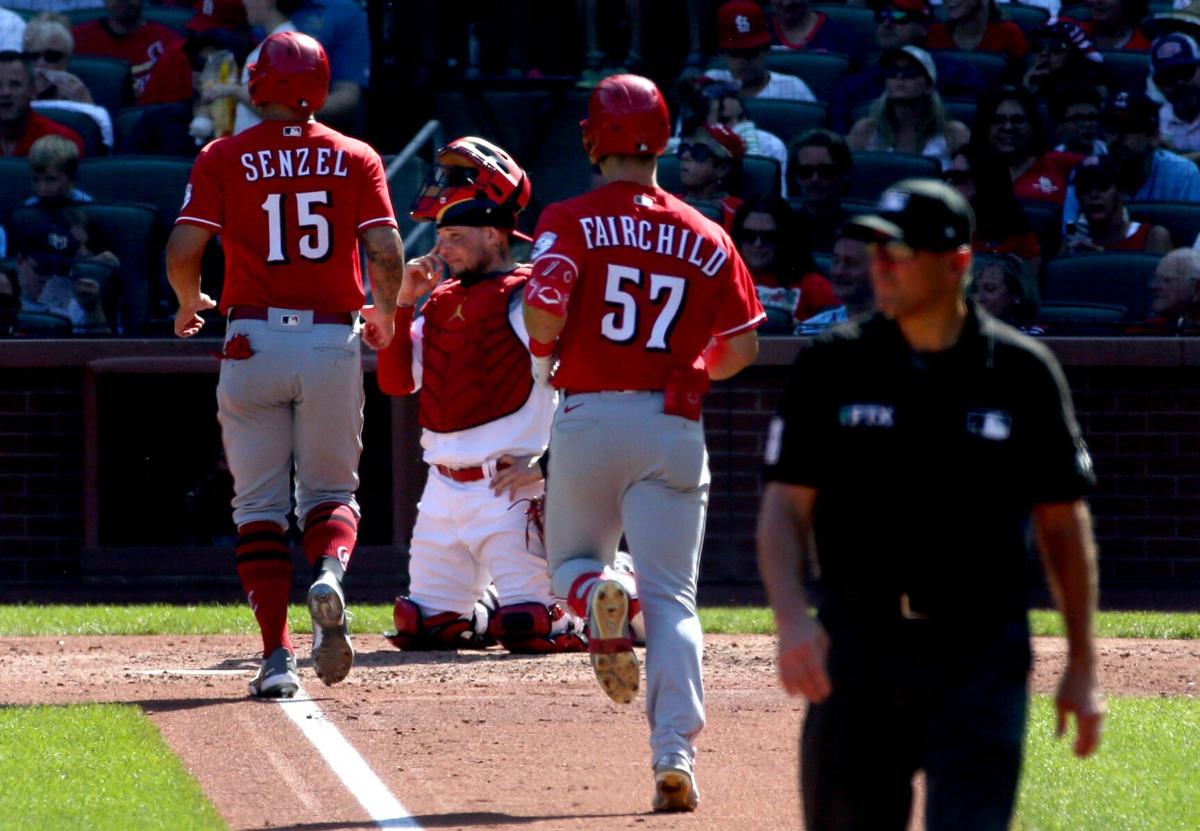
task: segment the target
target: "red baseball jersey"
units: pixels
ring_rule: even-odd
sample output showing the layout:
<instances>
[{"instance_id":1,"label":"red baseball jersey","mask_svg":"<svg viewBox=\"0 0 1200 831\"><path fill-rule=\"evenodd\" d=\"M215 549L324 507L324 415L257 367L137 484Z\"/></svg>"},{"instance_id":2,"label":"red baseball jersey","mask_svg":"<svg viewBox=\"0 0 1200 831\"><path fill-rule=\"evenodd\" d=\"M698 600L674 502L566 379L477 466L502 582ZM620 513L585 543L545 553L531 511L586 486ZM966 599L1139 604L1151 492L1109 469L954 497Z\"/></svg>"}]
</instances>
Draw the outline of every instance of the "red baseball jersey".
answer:
<instances>
[{"instance_id":1,"label":"red baseball jersey","mask_svg":"<svg viewBox=\"0 0 1200 831\"><path fill-rule=\"evenodd\" d=\"M134 94L139 105L168 102L190 97L192 90L192 80L190 64L182 48L184 38L169 27L154 21L144 21L128 34L120 37L115 36L104 18L80 24L73 29L76 54L116 58L131 64Z\"/></svg>"},{"instance_id":2,"label":"red baseball jersey","mask_svg":"<svg viewBox=\"0 0 1200 831\"><path fill-rule=\"evenodd\" d=\"M662 390L671 370L691 366L713 338L728 338L755 328L766 319L749 272L726 231L663 189L616 181L584 195L549 206L540 217L533 250L533 273L525 289L526 304L568 318L559 343L560 366L554 377L554 386L577 391L640 389Z\"/></svg>"},{"instance_id":3,"label":"red baseball jersey","mask_svg":"<svg viewBox=\"0 0 1200 831\"><path fill-rule=\"evenodd\" d=\"M396 225L382 162L371 146L316 122L265 121L240 134L207 144L195 162L177 223L189 223L221 233L227 271L219 308L225 313L231 305L273 306L329 312L358 311L364 301L358 244L359 234L370 226Z\"/></svg>"},{"instance_id":4,"label":"red baseball jersey","mask_svg":"<svg viewBox=\"0 0 1200 831\"><path fill-rule=\"evenodd\" d=\"M82 156L85 149L83 140L76 131L34 111L30 115L26 131L17 141L11 144L0 143L0 156L23 157L28 156L33 144L40 138L47 135L56 135L66 138L75 143Z\"/></svg>"}]
</instances>

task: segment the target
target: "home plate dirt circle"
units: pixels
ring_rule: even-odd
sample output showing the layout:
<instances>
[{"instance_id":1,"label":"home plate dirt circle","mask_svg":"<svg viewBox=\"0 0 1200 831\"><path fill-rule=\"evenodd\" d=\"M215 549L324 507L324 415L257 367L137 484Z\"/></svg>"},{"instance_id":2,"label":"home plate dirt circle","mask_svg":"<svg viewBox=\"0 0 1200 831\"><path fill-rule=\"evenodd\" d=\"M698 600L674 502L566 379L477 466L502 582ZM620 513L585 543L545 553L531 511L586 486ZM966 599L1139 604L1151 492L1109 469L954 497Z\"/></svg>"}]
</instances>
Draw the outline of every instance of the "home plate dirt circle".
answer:
<instances>
[{"instance_id":1,"label":"home plate dirt circle","mask_svg":"<svg viewBox=\"0 0 1200 831\"><path fill-rule=\"evenodd\" d=\"M292 828L337 829L390 827L532 829L800 829L797 789L797 738L804 705L782 693L775 678L773 638L762 636L706 636L705 678L708 725L698 740L701 805L695 814L655 815L649 811L653 785L642 691L631 705L614 704L597 686L585 655L511 656L503 652L399 653L377 634L355 637L358 659L348 680L325 688L311 671L307 637L296 638L302 683L315 704L411 818L393 825L373 819L278 703L248 699L245 686L257 668L256 639L242 636L0 638L0 704L132 703L145 710L232 829ZM1101 682L1108 695L1197 695L1200 678L1200 641L1100 640ZM1061 639L1036 639L1035 691L1052 692L1065 656Z\"/></svg>"}]
</instances>

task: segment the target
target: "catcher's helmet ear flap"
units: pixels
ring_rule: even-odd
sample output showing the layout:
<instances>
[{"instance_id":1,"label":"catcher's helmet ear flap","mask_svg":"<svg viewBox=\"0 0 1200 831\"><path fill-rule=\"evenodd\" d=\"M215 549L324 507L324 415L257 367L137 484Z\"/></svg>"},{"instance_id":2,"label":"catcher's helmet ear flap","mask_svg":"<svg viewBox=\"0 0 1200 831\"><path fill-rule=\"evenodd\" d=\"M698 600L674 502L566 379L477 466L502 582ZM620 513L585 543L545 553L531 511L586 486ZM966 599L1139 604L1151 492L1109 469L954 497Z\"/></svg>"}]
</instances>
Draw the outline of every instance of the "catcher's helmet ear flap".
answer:
<instances>
[{"instance_id":1,"label":"catcher's helmet ear flap","mask_svg":"<svg viewBox=\"0 0 1200 831\"><path fill-rule=\"evenodd\" d=\"M486 209L486 217L477 222L463 222L459 224L489 225L497 227L513 227L518 214L526 208L531 198L531 186L528 176L512 157L500 147L481 138L468 136L456 139L439 150L434 162L410 208L413 219L444 223L454 212L452 208L463 203L470 203Z\"/></svg>"},{"instance_id":2,"label":"catcher's helmet ear flap","mask_svg":"<svg viewBox=\"0 0 1200 831\"><path fill-rule=\"evenodd\" d=\"M621 74L603 79L592 93L589 103L588 118L580 122L585 150L593 165L609 154L659 156L665 149L670 136L670 122L668 109L662 93L651 80L634 74Z\"/></svg>"},{"instance_id":3,"label":"catcher's helmet ear flap","mask_svg":"<svg viewBox=\"0 0 1200 831\"><path fill-rule=\"evenodd\" d=\"M317 40L308 35L294 31L271 34L263 43L256 62L249 65L248 89L252 103L259 108L271 103L286 105L306 113L316 112L325 103L330 83L330 66L325 50Z\"/></svg>"}]
</instances>

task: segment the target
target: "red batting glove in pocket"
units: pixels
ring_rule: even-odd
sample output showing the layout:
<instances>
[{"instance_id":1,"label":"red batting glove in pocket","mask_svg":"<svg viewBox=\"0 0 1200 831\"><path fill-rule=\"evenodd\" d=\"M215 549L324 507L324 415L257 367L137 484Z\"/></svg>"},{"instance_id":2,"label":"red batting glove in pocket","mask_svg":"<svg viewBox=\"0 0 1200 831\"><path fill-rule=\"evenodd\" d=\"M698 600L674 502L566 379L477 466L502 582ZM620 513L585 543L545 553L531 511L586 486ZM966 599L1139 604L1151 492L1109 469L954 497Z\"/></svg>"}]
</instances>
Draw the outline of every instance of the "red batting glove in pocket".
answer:
<instances>
[{"instance_id":1,"label":"red batting glove in pocket","mask_svg":"<svg viewBox=\"0 0 1200 831\"><path fill-rule=\"evenodd\" d=\"M703 396L710 386L710 379L704 367L674 368L669 374L664 390L664 413L697 421L701 418Z\"/></svg>"},{"instance_id":2,"label":"red batting glove in pocket","mask_svg":"<svg viewBox=\"0 0 1200 831\"><path fill-rule=\"evenodd\" d=\"M247 335L242 332L233 336L225 343L223 352L217 354L220 358L230 360L242 360L247 359L256 353L251 347Z\"/></svg>"}]
</instances>

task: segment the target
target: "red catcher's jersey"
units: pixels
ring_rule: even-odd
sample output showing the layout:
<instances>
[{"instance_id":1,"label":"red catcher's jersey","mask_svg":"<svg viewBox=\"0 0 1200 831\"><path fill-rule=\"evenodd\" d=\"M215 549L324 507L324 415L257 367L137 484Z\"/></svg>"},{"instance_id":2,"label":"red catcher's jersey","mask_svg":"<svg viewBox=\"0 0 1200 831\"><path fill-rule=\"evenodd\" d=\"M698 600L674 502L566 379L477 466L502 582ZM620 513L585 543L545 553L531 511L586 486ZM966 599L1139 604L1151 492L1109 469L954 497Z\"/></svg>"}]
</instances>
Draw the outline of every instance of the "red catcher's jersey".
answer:
<instances>
[{"instance_id":1,"label":"red catcher's jersey","mask_svg":"<svg viewBox=\"0 0 1200 831\"><path fill-rule=\"evenodd\" d=\"M540 217L533 250L533 274L525 289L526 304L567 317L559 348L560 365L553 379L554 386L575 391L664 389L670 370L692 366L713 337L725 339L757 327L766 319L749 272L726 231L663 189L616 181L584 195L549 206Z\"/></svg>"},{"instance_id":2,"label":"red catcher's jersey","mask_svg":"<svg viewBox=\"0 0 1200 831\"><path fill-rule=\"evenodd\" d=\"M233 305L272 306L328 312L358 311L364 301L358 244L359 233L372 226L396 224L380 156L370 147L316 122L266 121L240 134L212 142L202 150L195 163L177 223L193 224L220 233L225 256L226 275L219 307L223 314Z\"/></svg>"}]
</instances>

